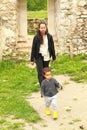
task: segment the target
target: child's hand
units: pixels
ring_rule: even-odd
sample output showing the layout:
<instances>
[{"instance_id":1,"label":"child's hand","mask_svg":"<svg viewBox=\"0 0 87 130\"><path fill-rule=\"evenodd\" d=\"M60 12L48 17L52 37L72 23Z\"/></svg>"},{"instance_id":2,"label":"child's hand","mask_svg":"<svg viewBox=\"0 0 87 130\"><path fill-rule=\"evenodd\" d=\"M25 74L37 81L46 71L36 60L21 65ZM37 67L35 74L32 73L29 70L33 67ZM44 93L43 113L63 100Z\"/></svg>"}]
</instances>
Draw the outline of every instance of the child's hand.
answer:
<instances>
[{"instance_id":1,"label":"child's hand","mask_svg":"<svg viewBox=\"0 0 87 130\"><path fill-rule=\"evenodd\" d=\"M57 89L62 90L63 88L63 86L61 86Z\"/></svg>"},{"instance_id":2,"label":"child's hand","mask_svg":"<svg viewBox=\"0 0 87 130\"><path fill-rule=\"evenodd\" d=\"M63 88L63 86L61 86L61 91Z\"/></svg>"}]
</instances>

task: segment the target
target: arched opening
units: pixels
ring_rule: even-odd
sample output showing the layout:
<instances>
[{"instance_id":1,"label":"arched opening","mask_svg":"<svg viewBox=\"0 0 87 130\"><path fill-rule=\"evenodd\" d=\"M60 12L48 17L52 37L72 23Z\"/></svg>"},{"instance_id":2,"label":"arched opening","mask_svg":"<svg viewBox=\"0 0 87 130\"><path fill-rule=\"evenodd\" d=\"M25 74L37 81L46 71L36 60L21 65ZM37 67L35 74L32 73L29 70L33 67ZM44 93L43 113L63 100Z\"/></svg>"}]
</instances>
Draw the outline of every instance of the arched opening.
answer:
<instances>
[{"instance_id":1,"label":"arched opening","mask_svg":"<svg viewBox=\"0 0 87 130\"><path fill-rule=\"evenodd\" d=\"M26 28L28 27L27 24L27 0L17 0L18 4L18 36L19 34L18 45L19 43L22 45L20 45L23 50L26 50L24 49L28 50L29 53L29 49L30 47L32 42L31 39L32 41L31 37L28 37L27 32L28 29ZM50 33L52 34L54 38L54 42L56 43L57 39L55 39L56 37L56 30L55 25L56 27L56 23L55 20L56 22L55 13L56 13L55 6L55 1L57 0L47 0L47 8L48 14L47 12L48 16L47 15L48 19L48 27L49 33ZM26 42L26 45L23 43ZM22 38L20 39L20 36ZM21 40L22 40L23 41L19 41Z\"/></svg>"},{"instance_id":2,"label":"arched opening","mask_svg":"<svg viewBox=\"0 0 87 130\"><path fill-rule=\"evenodd\" d=\"M56 0L47 0L47 12L48 16L47 14L48 24L48 29L50 33L54 36L55 36L56 32L55 28L56 24L55 20L56 22L56 20L55 16L56 12L55 4ZM37 6L37 5L36 4L36 6ZM35 8L36 8L36 7L35 6Z\"/></svg>"}]
</instances>

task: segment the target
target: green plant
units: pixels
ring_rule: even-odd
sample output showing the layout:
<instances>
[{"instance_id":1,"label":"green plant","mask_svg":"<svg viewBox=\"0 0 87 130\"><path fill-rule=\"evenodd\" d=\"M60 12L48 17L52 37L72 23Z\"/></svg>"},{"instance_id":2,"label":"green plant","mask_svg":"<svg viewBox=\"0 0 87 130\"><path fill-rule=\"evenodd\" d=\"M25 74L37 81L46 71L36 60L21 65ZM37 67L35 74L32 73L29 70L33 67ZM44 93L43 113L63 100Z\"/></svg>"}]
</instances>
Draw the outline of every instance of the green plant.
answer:
<instances>
[{"instance_id":1,"label":"green plant","mask_svg":"<svg viewBox=\"0 0 87 130\"><path fill-rule=\"evenodd\" d=\"M71 112L71 109L69 108L65 110L68 112Z\"/></svg>"},{"instance_id":2,"label":"green plant","mask_svg":"<svg viewBox=\"0 0 87 130\"><path fill-rule=\"evenodd\" d=\"M73 98L74 102L75 101L79 100L77 98Z\"/></svg>"},{"instance_id":3,"label":"green plant","mask_svg":"<svg viewBox=\"0 0 87 130\"><path fill-rule=\"evenodd\" d=\"M72 121L75 123L81 122L81 119L77 118Z\"/></svg>"},{"instance_id":4,"label":"green plant","mask_svg":"<svg viewBox=\"0 0 87 130\"><path fill-rule=\"evenodd\" d=\"M47 8L47 0L42 1L44 0L27 0L27 9L30 10L34 11L39 10L46 10Z\"/></svg>"}]
</instances>

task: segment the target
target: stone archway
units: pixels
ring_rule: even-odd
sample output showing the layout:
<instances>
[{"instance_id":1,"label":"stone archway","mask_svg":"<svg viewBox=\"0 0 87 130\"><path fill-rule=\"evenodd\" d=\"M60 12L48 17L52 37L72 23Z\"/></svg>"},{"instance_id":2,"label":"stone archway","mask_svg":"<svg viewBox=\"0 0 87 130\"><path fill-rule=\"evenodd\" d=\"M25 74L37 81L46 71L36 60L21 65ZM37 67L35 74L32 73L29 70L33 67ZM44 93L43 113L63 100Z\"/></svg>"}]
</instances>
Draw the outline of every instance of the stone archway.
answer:
<instances>
[{"instance_id":1,"label":"stone archway","mask_svg":"<svg viewBox=\"0 0 87 130\"><path fill-rule=\"evenodd\" d=\"M18 43L20 43L21 45L20 46L25 50L24 48L28 49L30 45L28 40L28 42L26 38L27 38L27 0L17 0L18 1L18 12L20 13L18 14L18 34L19 34L19 36L21 36L21 39L22 41L20 41L20 38L18 39ZM48 4L47 7L48 7L48 30L49 30L49 32L53 35L54 41L56 46L56 43L59 42L57 41L57 36L56 36L56 22L55 21L56 21L55 13L56 15L55 2L56 2L56 0L47 0L47 3ZM23 48L24 45L26 44L22 45L22 41L24 42L27 42L27 45L26 45L27 47L25 47ZM29 38L28 38L29 39Z\"/></svg>"},{"instance_id":2,"label":"stone archway","mask_svg":"<svg viewBox=\"0 0 87 130\"><path fill-rule=\"evenodd\" d=\"M27 0L17 0L17 4L18 12L17 10L18 14L18 25L17 23L18 29L18 37L19 35L17 42L17 48L18 48L17 50L21 52L21 51L25 52L29 52L30 44L29 40L28 40L29 38L27 36ZM56 30L56 21L55 23L56 19L55 15L56 13L55 4L56 0L47 0L48 14L48 29L51 34L52 34L54 39L55 45L57 45L58 39L57 41Z\"/></svg>"},{"instance_id":3,"label":"stone archway","mask_svg":"<svg viewBox=\"0 0 87 130\"><path fill-rule=\"evenodd\" d=\"M27 0L17 0L18 2L18 13L19 11L18 18L18 29L19 33L18 31L19 35L23 36L27 36ZM55 23L56 19L55 16L56 12L55 5L55 0L47 0L47 2L48 6L47 4L48 10L48 28L50 33L54 36L56 35L56 26L55 28L56 24L56 21Z\"/></svg>"}]
</instances>

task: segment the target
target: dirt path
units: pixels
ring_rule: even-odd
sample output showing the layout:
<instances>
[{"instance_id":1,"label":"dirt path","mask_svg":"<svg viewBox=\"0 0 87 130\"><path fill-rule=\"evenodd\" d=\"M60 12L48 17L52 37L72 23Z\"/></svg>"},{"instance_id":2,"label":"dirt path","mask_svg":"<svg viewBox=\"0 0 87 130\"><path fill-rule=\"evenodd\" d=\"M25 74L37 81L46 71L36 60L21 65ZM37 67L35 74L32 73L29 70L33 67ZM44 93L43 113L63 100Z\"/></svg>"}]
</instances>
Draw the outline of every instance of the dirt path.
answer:
<instances>
[{"instance_id":1,"label":"dirt path","mask_svg":"<svg viewBox=\"0 0 87 130\"><path fill-rule=\"evenodd\" d=\"M59 92L58 97L58 112L59 116L57 120L53 120L51 115L49 116L46 115L44 111L45 111L44 103L44 99L42 98L40 98L40 92L36 93L33 93L32 96L27 99L33 107L39 114L43 120L39 123L31 125L31 126L28 124L26 124L26 126L25 130L79 130L84 129L82 130L87 130L87 83L76 83L72 81L70 81L69 77L65 75L61 75L57 76L53 76L62 84L63 84L64 88L63 90Z\"/></svg>"}]
</instances>

